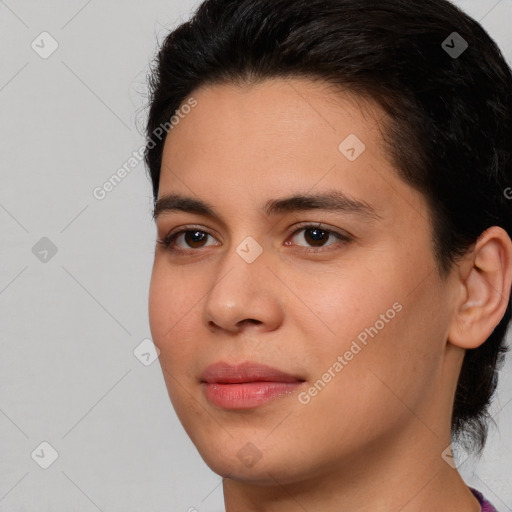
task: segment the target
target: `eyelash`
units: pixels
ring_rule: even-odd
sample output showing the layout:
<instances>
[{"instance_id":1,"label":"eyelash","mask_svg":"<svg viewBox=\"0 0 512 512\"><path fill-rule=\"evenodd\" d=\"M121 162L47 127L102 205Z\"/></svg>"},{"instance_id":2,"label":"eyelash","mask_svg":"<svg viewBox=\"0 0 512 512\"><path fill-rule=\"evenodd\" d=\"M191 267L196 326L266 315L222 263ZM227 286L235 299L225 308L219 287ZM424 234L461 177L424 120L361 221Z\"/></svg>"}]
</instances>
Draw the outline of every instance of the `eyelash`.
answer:
<instances>
[{"instance_id":1,"label":"eyelash","mask_svg":"<svg viewBox=\"0 0 512 512\"><path fill-rule=\"evenodd\" d=\"M198 227L188 226L187 229L182 229L157 240L157 243L164 247L169 252L177 254L188 254L192 252L196 252L200 249L180 249L175 246L175 241L177 237L185 233L192 232L198 232L214 237L210 233L204 231ZM299 232L310 229L318 229L329 235L335 236L342 244L346 244L352 241L352 237L347 234L343 234L339 232L329 229L322 228L321 222L316 224L309 224L303 225L288 235L288 238L293 237ZM305 253L320 253L332 250L321 248L313 249L300 246ZM334 246L339 244L330 244Z\"/></svg>"}]
</instances>

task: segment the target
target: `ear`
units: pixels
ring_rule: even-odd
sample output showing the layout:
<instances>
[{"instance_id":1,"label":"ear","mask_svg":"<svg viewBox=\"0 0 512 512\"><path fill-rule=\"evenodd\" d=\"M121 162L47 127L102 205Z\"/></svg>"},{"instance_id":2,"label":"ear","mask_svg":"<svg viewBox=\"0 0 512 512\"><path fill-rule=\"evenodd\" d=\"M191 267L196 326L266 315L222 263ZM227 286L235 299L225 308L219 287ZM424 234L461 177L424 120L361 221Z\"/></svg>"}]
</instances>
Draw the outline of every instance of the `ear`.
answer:
<instances>
[{"instance_id":1,"label":"ear","mask_svg":"<svg viewBox=\"0 0 512 512\"><path fill-rule=\"evenodd\" d=\"M484 343L501 320L506 310L510 297L512 282L512 242L506 231L499 227L493 226L482 233L475 244L473 249L466 254L459 266L459 292L457 296L458 303L448 335L448 341L455 346L466 349L475 349Z\"/></svg>"}]
</instances>

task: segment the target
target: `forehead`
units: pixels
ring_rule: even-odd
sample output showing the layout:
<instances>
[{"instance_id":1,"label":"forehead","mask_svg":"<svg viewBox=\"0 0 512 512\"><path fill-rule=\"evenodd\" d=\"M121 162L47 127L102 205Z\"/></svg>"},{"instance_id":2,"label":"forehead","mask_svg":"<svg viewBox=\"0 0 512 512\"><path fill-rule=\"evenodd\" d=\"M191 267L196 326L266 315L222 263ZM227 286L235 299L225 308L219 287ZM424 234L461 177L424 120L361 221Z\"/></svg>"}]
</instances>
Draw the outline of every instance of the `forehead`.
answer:
<instances>
[{"instance_id":1,"label":"forehead","mask_svg":"<svg viewBox=\"0 0 512 512\"><path fill-rule=\"evenodd\" d=\"M407 210L415 207L414 201L421 203L421 198L411 198L416 192L400 179L384 147L382 137L382 120L385 113L374 104L346 92L337 91L327 84L304 79L289 78L268 80L245 86L230 84L215 84L195 90L191 95L198 102L169 133L165 141L160 182L160 196L169 192L206 197L212 201L229 202L234 205L237 197L244 196L246 201L251 198L260 204L271 198L288 196L297 189L302 191L330 189L339 190L353 197L359 196L374 206L377 211L385 212L394 206Z\"/></svg>"},{"instance_id":2,"label":"forehead","mask_svg":"<svg viewBox=\"0 0 512 512\"><path fill-rule=\"evenodd\" d=\"M222 145L237 144L255 146L264 143L268 149L276 149L287 138L289 144L280 149L286 151L287 147L297 151L298 146L292 142L322 137L339 143L351 132L373 144L381 142L380 120L384 118L384 113L376 104L346 91L342 91L324 82L298 78L279 79L275 78L245 85L238 85L230 83L207 85L195 90L191 95L197 101L197 106L180 120L179 129L175 126L167 138L166 145L172 145L174 139L191 136L193 131L201 143L214 140ZM337 143L333 148L334 155L338 149ZM245 139L246 135L251 135L251 139Z\"/></svg>"}]
</instances>

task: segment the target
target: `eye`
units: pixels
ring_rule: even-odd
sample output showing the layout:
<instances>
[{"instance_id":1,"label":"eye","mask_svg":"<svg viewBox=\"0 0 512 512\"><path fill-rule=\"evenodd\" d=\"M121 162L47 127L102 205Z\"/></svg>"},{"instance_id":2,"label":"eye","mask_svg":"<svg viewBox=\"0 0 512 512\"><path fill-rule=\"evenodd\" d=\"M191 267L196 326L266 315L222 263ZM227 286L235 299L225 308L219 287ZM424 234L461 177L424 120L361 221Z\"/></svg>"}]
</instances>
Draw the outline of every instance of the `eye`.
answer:
<instances>
[{"instance_id":1,"label":"eye","mask_svg":"<svg viewBox=\"0 0 512 512\"><path fill-rule=\"evenodd\" d=\"M343 243L347 243L351 241L351 237L347 234L345 234L332 230L323 228L320 223L318 224L311 225L306 225L293 232L292 236L301 239L311 246L314 247L324 247L329 238L334 239L334 243L328 244L326 245L333 245L337 240ZM296 235L302 231L303 235ZM285 242L286 245L292 245L288 242Z\"/></svg>"},{"instance_id":2,"label":"eye","mask_svg":"<svg viewBox=\"0 0 512 512\"><path fill-rule=\"evenodd\" d=\"M172 233L171 233L162 239L156 241L166 249L172 252L180 253L181 252L187 252L191 249L200 249L209 246L205 243L208 238L213 236L206 232L198 229L185 229ZM179 246L177 242L181 239L185 244L185 246ZM212 244L216 246L220 244Z\"/></svg>"},{"instance_id":3,"label":"eye","mask_svg":"<svg viewBox=\"0 0 512 512\"><path fill-rule=\"evenodd\" d=\"M158 239L157 243L161 245L167 250L173 253L190 253L196 250L213 245L220 245L220 243L214 243L208 244L208 238L214 238L211 234L205 231L191 227L190 229L182 229L166 236L162 239ZM322 252L323 247L331 245L335 245L336 241L346 244L353 239L350 235L322 227L320 223L304 225L292 233L292 238L300 238L312 247L312 250L306 246L304 252ZM285 246L295 245L302 246L300 243L295 242L291 243L286 241ZM329 239L333 240L333 243L327 243ZM297 234L303 232L301 237Z\"/></svg>"}]
</instances>

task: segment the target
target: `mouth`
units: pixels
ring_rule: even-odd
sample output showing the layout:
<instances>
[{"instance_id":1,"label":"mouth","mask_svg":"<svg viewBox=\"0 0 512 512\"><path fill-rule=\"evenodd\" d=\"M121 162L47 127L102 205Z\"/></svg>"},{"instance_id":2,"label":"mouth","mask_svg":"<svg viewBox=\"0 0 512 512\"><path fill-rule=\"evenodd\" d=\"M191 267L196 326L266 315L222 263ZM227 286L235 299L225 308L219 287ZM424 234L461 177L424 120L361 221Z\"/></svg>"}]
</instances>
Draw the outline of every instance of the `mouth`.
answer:
<instances>
[{"instance_id":1,"label":"mouth","mask_svg":"<svg viewBox=\"0 0 512 512\"><path fill-rule=\"evenodd\" d=\"M207 367L200 378L206 399L215 406L225 409L246 409L256 407L275 399L286 396L295 391L306 382L304 378L268 366L253 362L245 362L234 366L224 362L219 362Z\"/></svg>"},{"instance_id":2,"label":"mouth","mask_svg":"<svg viewBox=\"0 0 512 512\"><path fill-rule=\"evenodd\" d=\"M209 383L234 384L256 382L273 382L290 383L300 381L306 381L302 377L285 372L272 367L254 362L245 362L237 364L231 364L221 361L208 366L203 372L200 377L201 382Z\"/></svg>"}]
</instances>

